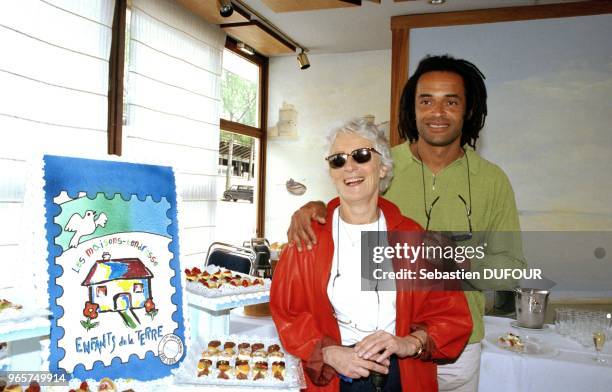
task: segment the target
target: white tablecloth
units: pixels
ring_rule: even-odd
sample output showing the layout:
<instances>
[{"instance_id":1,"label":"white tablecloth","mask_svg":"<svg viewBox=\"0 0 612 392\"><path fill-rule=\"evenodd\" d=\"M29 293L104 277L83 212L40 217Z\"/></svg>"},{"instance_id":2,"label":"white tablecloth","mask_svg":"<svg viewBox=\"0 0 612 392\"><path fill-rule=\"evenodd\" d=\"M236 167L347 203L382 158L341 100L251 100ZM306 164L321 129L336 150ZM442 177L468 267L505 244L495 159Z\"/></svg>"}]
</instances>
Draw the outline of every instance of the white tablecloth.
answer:
<instances>
[{"instance_id":1,"label":"white tablecloth","mask_svg":"<svg viewBox=\"0 0 612 392\"><path fill-rule=\"evenodd\" d=\"M537 338L559 351L548 356L538 356L522 355L502 349L488 342L486 338L483 342L479 388L479 392L539 392L546 391L581 392L585 391L594 392L612 391L612 343L608 342L604 348L603 355L609 362L604 366L593 361L594 353L594 347L586 348L568 338L563 337L555 332L552 326L539 331L528 331L511 327L511 319L494 317L485 317L485 336L499 336L507 332L512 332L521 336L526 335Z\"/></svg>"}]
</instances>

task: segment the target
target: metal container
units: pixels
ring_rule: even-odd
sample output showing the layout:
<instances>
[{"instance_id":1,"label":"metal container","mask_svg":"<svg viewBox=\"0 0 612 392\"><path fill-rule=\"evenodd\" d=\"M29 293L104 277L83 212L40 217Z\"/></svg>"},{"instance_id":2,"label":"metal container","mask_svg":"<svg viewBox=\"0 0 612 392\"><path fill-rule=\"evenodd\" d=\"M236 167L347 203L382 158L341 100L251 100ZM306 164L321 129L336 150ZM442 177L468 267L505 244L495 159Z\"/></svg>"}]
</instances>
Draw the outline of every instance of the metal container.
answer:
<instances>
[{"instance_id":1,"label":"metal container","mask_svg":"<svg viewBox=\"0 0 612 392\"><path fill-rule=\"evenodd\" d=\"M515 289L515 303L517 320L518 326L527 328L538 329L543 328L544 321L548 299L550 291L536 289L523 288L519 289Z\"/></svg>"},{"instance_id":2,"label":"metal container","mask_svg":"<svg viewBox=\"0 0 612 392\"><path fill-rule=\"evenodd\" d=\"M264 238L252 238L251 241L250 246L256 254L255 261L253 267L253 275L263 278L272 278L272 269L270 261L270 245L268 240Z\"/></svg>"}]
</instances>

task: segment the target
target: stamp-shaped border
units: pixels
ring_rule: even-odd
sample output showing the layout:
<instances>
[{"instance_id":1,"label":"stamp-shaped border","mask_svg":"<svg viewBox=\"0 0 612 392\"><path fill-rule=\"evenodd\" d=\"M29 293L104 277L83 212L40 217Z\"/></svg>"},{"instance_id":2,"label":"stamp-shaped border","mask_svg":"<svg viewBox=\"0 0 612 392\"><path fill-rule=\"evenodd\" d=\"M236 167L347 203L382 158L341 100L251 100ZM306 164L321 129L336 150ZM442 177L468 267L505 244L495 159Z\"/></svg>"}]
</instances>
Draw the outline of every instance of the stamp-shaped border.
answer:
<instances>
[{"instance_id":1,"label":"stamp-shaped border","mask_svg":"<svg viewBox=\"0 0 612 392\"><path fill-rule=\"evenodd\" d=\"M169 167L45 155L44 160L45 225L48 254L48 263L50 308L53 318L51 322L51 341L49 362L51 371L65 371L80 379L92 378L98 380L104 377L121 378L131 378L145 381L164 377L170 375L171 370L179 366L180 361L172 365L163 364L151 350L147 352L143 360L132 354L126 364L122 363L119 357L114 357L109 366L105 366L101 361L96 361L91 370L86 370L81 364L73 369L59 369L58 364L66 353L57 345L64 335L64 330L56 324L65 312L53 299L63 294L62 288L56 284L56 279L64 273L62 267L56 264L54 259L62 253L61 247L55 244L55 238L61 234L62 228L54 223L54 219L62 210L52 199L63 191L67 191L68 196L75 198L81 192L87 192L87 197L93 198L99 193L104 193L109 200L119 193L124 200L128 200L134 195L142 201L149 196L158 203L164 196L170 205L167 215L171 222L167 231L172 240L168 247L173 256L170 262L170 268L176 272L169 282L176 289L170 298L177 307L171 318L179 327L172 332L185 343L185 335L183 313L183 300L179 258L177 207L177 197L173 170ZM110 367L114 369L110 375Z\"/></svg>"}]
</instances>

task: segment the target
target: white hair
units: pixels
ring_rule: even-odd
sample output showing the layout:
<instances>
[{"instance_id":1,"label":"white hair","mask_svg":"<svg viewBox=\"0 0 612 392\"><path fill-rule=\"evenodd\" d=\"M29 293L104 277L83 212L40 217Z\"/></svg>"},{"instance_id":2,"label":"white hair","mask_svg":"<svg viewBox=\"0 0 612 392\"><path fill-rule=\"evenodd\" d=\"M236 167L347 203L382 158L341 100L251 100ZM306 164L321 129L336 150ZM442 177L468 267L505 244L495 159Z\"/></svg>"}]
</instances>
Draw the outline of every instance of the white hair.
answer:
<instances>
[{"instance_id":1,"label":"white hair","mask_svg":"<svg viewBox=\"0 0 612 392\"><path fill-rule=\"evenodd\" d=\"M386 173L384 177L380 179L379 186L379 191L382 193L387 190L393 177L393 162L388 141L383 131L379 130L376 125L360 118L349 121L342 126L334 129L330 132L327 138L327 150L329 152L339 133L353 134L364 138L372 142L373 148L380 153L382 166L386 167Z\"/></svg>"}]
</instances>

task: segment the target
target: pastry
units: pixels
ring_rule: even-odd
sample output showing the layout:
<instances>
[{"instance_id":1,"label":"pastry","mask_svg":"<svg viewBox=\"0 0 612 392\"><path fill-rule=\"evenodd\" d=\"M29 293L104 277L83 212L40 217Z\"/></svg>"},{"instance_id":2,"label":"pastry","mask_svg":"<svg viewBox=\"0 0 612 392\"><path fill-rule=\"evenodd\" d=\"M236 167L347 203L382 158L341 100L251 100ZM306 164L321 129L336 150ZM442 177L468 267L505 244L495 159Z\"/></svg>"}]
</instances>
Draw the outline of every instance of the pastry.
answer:
<instances>
[{"instance_id":1,"label":"pastry","mask_svg":"<svg viewBox=\"0 0 612 392\"><path fill-rule=\"evenodd\" d=\"M198 377L207 376L210 374L212 365L212 361L207 359L200 359L198 363Z\"/></svg>"},{"instance_id":2,"label":"pastry","mask_svg":"<svg viewBox=\"0 0 612 392\"><path fill-rule=\"evenodd\" d=\"M238 348L239 350L250 349L251 346L250 343L243 342L238 345Z\"/></svg>"},{"instance_id":3,"label":"pastry","mask_svg":"<svg viewBox=\"0 0 612 392\"><path fill-rule=\"evenodd\" d=\"M284 353L279 351L277 351L269 353L268 358L269 356L270 361L274 362L275 361L280 361L284 360Z\"/></svg>"},{"instance_id":4,"label":"pastry","mask_svg":"<svg viewBox=\"0 0 612 392\"><path fill-rule=\"evenodd\" d=\"M252 358L254 362L267 362L267 358L268 356L267 352L262 350L257 350L259 351L254 351L251 355Z\"/></svg>"},{"instance_id":5,"label":"pastry","mask_svg":"<svg viewBox=\"0 0 612 392\"><path fill-rule=\"evenodd\" d=\"M237 360L236 363L236 378L239 379L244 380L248 379L248 374L250 370L250 368L248 360Z\"/></svg>"},{"instance_id":6,"label":"pastry","mask_svg":"<svg viewBox=\"0 0 612 392\"><path fill-rule=\"evenodd\" d=\"M218 288L220 285L214 279L206 280L200 280L200 283L209 288L212 289Z\"/></svg>"},{"instance_id":7,"label":"pastry","mask_svg":"<svg viewBox=\"0 0 612 392\"><path fill-rule=\"evenodd\" d=\"M216 365L217 369L224 372L230 369L230 366L229 361L225 360L219 360Z\"/></svg>"},{"instance_id":8,"label":"pastry","mask_svg":"<svg viewBox=\"0 0 612 392\"><path fill-rule=\"evenodd\" d=\"M221 342L218 340L213 340L208 343L208 350L215 351L213 352L219 351L219 347L221 346Z\"/></svg>"},{"instance_id":9,"label":"pastry","mask_svg":"<svg viewBox=\"0 0 612 392\"><path fill-rule=\"evenodd\" d=\"M223 347L224 347L224 352L225 352L233 356L236 352L235 350L236 344L233 342L229 341L225 343Z\"/></svg>"},{"instance_id":10,"label":"pastry","mask_svg":"<svg viewBox=\"0 0 612 392\"><path fill-rule=\"evenodd\" d=\"M212 361L216 360L216 359L218 355L218 350L214 349L216 350L205 350L202 354L202 358L205 359Z\"/></svg>"},{"instance_id":11,"label":"pastry","mask_svg":"<svg viewBox=\"0 0 612 392\"><path fill-rule=\"evenodd\" d=\"M246 360L246 361L250 360L251 356L251 350L249 349L241 349L238 354L238 360Z\"/></svg>"},{"instance_id":12,"label":"pastry","mask_svg":"<svg viewBox=\"0 0 612 392\"><path fill-rule=\"evenodd\" d=\"M253 380L264 379L265 379L268 368L268 364L267 362L259 361L261 362L256 362L253 369L254 369L254 374Z\"/></svg>"},{"instance_id":13,"label":"pastry","mask_svg":"<svg viewBox=\"0 0 612 392\"><path fill-rule=\"evenodd\" d=\"M200 359L197 366L198 370L202 370L208 367L211 367L212 365L212 361L208 359Z\"/></svg>"},{"instance_id":14,"label":"pastry","mask_svg":"<svg viewBox=\"0 0 612 392\"><path fill-rule=\"evenodd\" d=\"M235 353L234 352L230 353L226 351L223 351L219 353L218 358L219 361L225 361L230 362L233 358Z\"/></svg>"},{"instance_id":15,"label":"pastry","mask_svg":"<svg viewBox=\"0 0 612 392\"><path fill-rule=\"evenodd\" d=\"M506 333L498 338L498 341L501 345L509 347L513 349L520 350L524 349L524 345L519 335L516 335L512 333Z\"/></svg>"},{"instance_id":16,"label":"pastry","mask_svg":"<svg viewBox=\"0 0 612 392\"><path fill-rule=\"evenodd\" d=\"M9 301L4 299L0 299L0 312L7 309L13 309L18 310L22 309L22 305L15 304Z\"/></svg>"},{"instance_id":17,"label":"pastry","mask_svg":"<svg viewBox=\"0 0 612 392\"><path fill-rule=\"evenodd\" d=\"M285 362L283 361L279 361L277 362L273 362L272 365L272 371L273 377L282 381L284 381L285 375Z\"/></svg>"},{"instance_id":18,"label":"pastry","mask_svg":"<svg viewBox=\"0 0 612 392\"><path fill-rule=\"evenodd\" d=\"M268 347L268 353L277 352L279 352L281 349L279 345L277 344L273 344Z\"/></svg>"},{"instance_id":19,"label":"pastry","mask_svg":"<svg viewBox=\"0 0 612 392\"><path fill-rule=\"evenodd\" d=\"M4 392L23 392L23 390L21 386L17 384L13 384L9 385L4 388Z\"/></svg>"},{"instance_id":20,"label":"pastry","mask_svg":"<svg viewBox=\"0 0 612 392\"><path fill-rule=\"evenodd\" d=\"M25 392L40 392L41 390L41 388L38 382L34 381L31 381L28 387L28 388L25 389Z\"/></svg>"},{"instance_id":21,"label":"pastry","mask_svg":"<svg viewBox=\"0 0 612 392\"><path fill-rule=\"evenodd\" d=\"M72 389L68 392L91 392L90 390L87 382L83 381L77 390Z\"/></svg>"},{"instance_id":22,"label":"pastry","mask_svg":"<svg viewBox=\"0 0 612 392\"><path fill-rule=\"evenodd\" d=\"M234 278L229 281L229 283L230 285L236 287L240 286L242 282L242 279L240 278Z\"/></svg>"},{"instance_id":23,"label":"pastry","mask_svg":"<svg viewBox=\"0 0 612 392\"><path fill-rule=\"evenodd\" d=\"M103 378L100 382L98 387L98 391L116 392L116 388L113 382L113 381L108 378Z\"/></svg>"},{"instance_id":24,"label":"pastry","mask_svg":"<svg viewBox=\"0 0 612 392\"><path fill-rule=\"evenodd\" d=\"M265 347L263 343L253 343L251 347L253 351L256 351L261 350Z\"/></svg>"}]
</instances>

